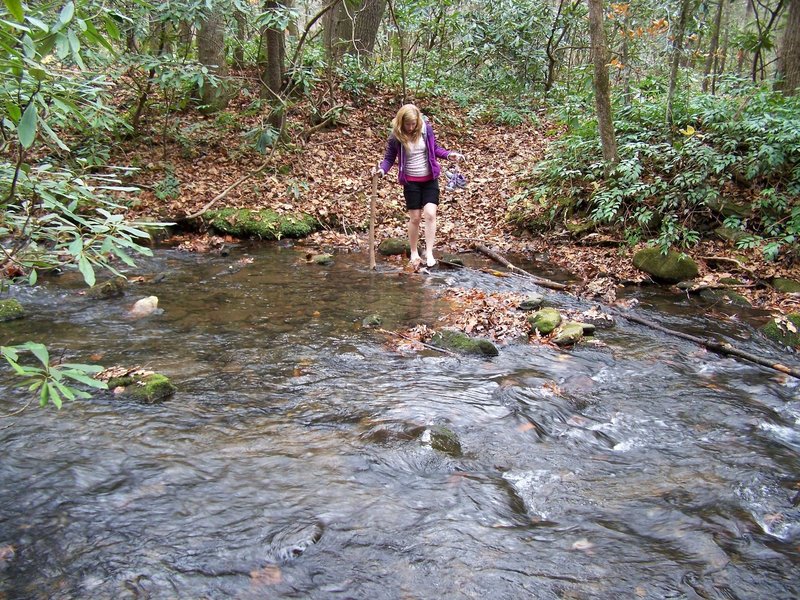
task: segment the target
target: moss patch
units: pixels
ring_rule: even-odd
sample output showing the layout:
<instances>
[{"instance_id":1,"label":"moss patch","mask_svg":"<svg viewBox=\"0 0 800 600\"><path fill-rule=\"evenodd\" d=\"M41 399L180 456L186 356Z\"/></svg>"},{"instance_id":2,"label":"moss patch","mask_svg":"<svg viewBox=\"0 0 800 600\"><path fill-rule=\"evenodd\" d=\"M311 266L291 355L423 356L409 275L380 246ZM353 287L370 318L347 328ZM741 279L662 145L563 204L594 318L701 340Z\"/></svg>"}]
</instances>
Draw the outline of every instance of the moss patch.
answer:
<instances>
[{"instance_id":1,"label":"moss patch","mask_svg":"<svg viewBox=\"0 0 800 600\"><path fill-rule=\"evenodd\" d=\"M283 215L271 210L259 210L226 208L216 211L209 211L204 217L205 221L218 232L240 238L255 237L267 240L277 240L285 237L294 238L301 238L309 235L317 229L318 223L311 215L300 213L292 215Z\"/></svg>"},{"instance_id":2,"label":"moss patch","mask_svg":"<svg viewBox=\"0 0 800 600\"><path fill-rule=\"evenodd\" d=\"M675 283L696 278L699 272L697 264L690 258L674 251L670 251L664 256L659 248L646 248L634 254L633 263L635 267L650 274L656 279L670 283Z\"/></svg>"},{"instance_id":3,"label":"moss patch","mask_svg":"<svg viewBox=\"0 0 800 600\"><path fill-rule=\"evenodd\" d=\"M781 318L773 319L762 328L762 332L769 338L785 346L789 347L800 348L800 313L792 313Z\"/></svg>"},{"instance_id":4,"label":"moss patch","mask_svg":"<svg viewBox=\"0 0 800 600\"><path fill-rule=\"evenodd\" d=\"M437 347L463 354L471 354L489 356L496 356L500 353L495 345L488 340L477 338L473 338L459 331L447 330L442 330L433 335L430 343Z\"/></svg>"},{"instance_id":5,"label":"moss patch","mask_svg":"<svg viewBox=\"0 0 800 600\"><path fill-rule=\"evenodd\" d=\"M111 378L108 382L109 389L121 387L125 388L122 394L126 397L130 398L142 403L149 404L160 403L170 396L174 394L177 389L166 376L155 373L142 377L128 376Z\"/></svg>"},{"instance_id":6,"label":"moss patch","mask_svg":"<svg viewBox=\"0 0 800 600\"><path fill-rule=\"evenodd\" d=\"M15 299L0 300L0 322L24 318L24 310L21 304Z\"/></svg>"}]
</instances>

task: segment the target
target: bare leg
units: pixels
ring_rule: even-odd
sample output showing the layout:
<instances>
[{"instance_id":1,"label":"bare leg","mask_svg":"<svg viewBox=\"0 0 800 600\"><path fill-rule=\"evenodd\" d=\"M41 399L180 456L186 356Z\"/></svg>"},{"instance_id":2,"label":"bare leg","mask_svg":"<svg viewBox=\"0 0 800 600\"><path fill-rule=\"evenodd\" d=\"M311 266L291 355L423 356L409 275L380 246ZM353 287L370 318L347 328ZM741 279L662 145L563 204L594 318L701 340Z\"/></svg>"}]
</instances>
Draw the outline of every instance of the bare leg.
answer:
<instances>
[{"instance_id":1,"label":"bare leg","mask_svg":"<svg viewBox=\"0 0 800 600\"><path fill-rule=\"evenodd\" d=\"M435 242L437 205L432 203L428 203L423 207L423 211L425 218L425 230L426 252L426 263L430 268L436 264L433 254L433 250Z\"/></svg>"},{"instance_id":2,"label":"bare leg","mask_svg":"<svg viewBox=\"0 0 800 600\"><path fill-rule=\"evenodd\" d=\"M408 226L408 234L410 246L410 258L412 262L421 260L418 251L419 231L422 212L420 209L408 210L409 217Z\"/></svg>"}]
</instances>

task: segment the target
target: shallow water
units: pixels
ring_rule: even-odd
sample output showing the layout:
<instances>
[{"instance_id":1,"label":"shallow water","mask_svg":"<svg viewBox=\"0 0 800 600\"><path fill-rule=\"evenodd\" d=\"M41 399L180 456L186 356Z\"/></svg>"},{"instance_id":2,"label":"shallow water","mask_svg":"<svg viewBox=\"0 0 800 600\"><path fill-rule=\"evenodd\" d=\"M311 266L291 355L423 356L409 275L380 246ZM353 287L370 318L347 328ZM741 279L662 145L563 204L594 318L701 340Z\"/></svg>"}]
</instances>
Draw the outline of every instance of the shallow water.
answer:
<instances>
[{"instance_id":1,"label":"shallow water","mask_svg":"<svg viewBox=\"0 0 800 600\"><path fill-rule=\"evenodd\" d=\"M102 364L144 365L169 375L180 391L161 406L141 406L104 393L54 409L30 408L18 416L0 420L0 598L792 598L800 596L800 510L790 505L800 476L800 387L796 381L756 365L708 353L690 343L623 322L597 333L598 345L585 344L568 351L523 344L503 346L499 358L457 358L432 352L400 353L390 350L382 333L360 327L365 315L380 313L389 331L422 322L433 325L447 307L437 299L447 285L476 286L491 290L540 291L528 282L463 271L421 277L369 271L364 255L339 255L330 267L306 265L300 251L270 246L241 248L225 258L160 250L137 270L149 282L133 284L124 299L89 301L72 275L46 281L35 289L13 289L32 316L0 325L3 345L39 340L74 363L100 353ZM639 290L639 314L686 332L722 335L746 351L778 357L778 349L758 336L747 315L724 321L704 318L689 299ZM0 375L0 411L9 414L28 400L3 371ZM125 314L135 299L156 294L163 312L135 321ZM577 300L547 291L554 304L579 305ZM459 445L442 447L442 431L453 433Z\"/></svg>"}]
</instances>

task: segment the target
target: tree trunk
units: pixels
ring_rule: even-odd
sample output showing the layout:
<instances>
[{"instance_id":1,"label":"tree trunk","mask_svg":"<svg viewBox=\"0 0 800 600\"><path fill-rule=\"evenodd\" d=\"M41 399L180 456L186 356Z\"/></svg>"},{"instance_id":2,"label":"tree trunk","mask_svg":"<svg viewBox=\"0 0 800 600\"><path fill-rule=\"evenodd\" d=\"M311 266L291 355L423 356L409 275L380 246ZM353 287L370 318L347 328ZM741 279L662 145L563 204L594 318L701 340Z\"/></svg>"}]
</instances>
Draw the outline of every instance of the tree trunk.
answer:
<instances>
[{"instance_id":1,"label":"tree trunk","mask_svg":"<svg viewBox=\"0 0 800 600\"><path fill-rule=\"evenodd\" d=\"M219 77L224 77L227 72L225 56L224 29L225 25L223 16L218 12L208 12L201 23L197 35L198 58L199 62L208 68L209 72ZM200 90L201 101L208 111L212 112L223 109L228 103L221 85L213 85L206 79Z\"/></svg>"},{"instance_id":2,"label":"tree trunk","mask_svg":"<svg viewBox=\"0 0 800 600\"><path fill-rule=\"evenodd\" d=\"M267 61L266 69L262 77L263 86L260 97L274 99L278 99L283 85L283 80L285 72L285 48L284 31L273 28L267 28L264 34L266 43ZM267 0L264 7L268 10L275 10L283 7L281 0Z\"/></svg>"},{"instance_id":3,"label":"tree trunk","mask_svg":"<svg viewBox=\"0 0 800 600\"><path fill-rule=\"evenodd\" d=\"M718 59L719 42L723 10L724 5L726 0L718 0L718 4L714 22L712 32L708 54L706 58L704 70L704 76L702 84L702 91L707 93L709 86L709 77L716 78ZM712 89L715 87L712 81Z\"/></svg>"},{"instance_id":4,"label":"tree trunk","mask_svg":"<svg viewBox=\"0 0 800 600\"><path fill-rule=\"evenodd\" d=\"M596 108L600 138L602 147L603 157L608 165L616 164L619 160L611 107L610 88L608 70L608 54L603 26L603 9L602 0L587 0L589 9L591 51L594 67L594 87Z\"/></svg>"},{"instance_id":5,"label":"tree trunk","mask_svg":"<svg viewBox=\"0 0 800 600\"><path fill-rule=\"evenodd\" d=\"M693 0L682 0L678 24L673 36L674 39L672 51L672 57L667 98L666 103L666 124L671 133L673 125L673 105L679 70L683 48L683 42L687 23L692 9Z\"/></svg>"},{"instance_id":6,"label":"tree trunk","mask_svg":"<svg viewBox=\"0 0 800 600\"><path fill-rule=\"evenodd\" d=\"M233 52L233 61L236 69L241 70L245 68L244 49L247 39L247 24L245 14L239 10L235 10L234 17L236 24L236 43Z\"/></svg>"},{"instance_id":7,"label":"tree trunk","mask_svg":"<svg viewBox=\"0 0 800 600\"><path fill-rule=\"evenodd\" d=\"M786 19L784 33L778 57L778 77L775 87L788 96L794 95L800 85L800 0L789 0L788 14Z\"/></svg>"},{"instance_id":8,"label":"tree trunk","mask_svg":"<svg viewBox=\"0 0 800 600\"><path fill-rule=\"evenodd\" d=\"M336 62L346 53L359 56L372 55L378 31L386 6L386 0L344 0L326 14L324 18L324 41L331 60Z\"/></svg>"}]
</instances>

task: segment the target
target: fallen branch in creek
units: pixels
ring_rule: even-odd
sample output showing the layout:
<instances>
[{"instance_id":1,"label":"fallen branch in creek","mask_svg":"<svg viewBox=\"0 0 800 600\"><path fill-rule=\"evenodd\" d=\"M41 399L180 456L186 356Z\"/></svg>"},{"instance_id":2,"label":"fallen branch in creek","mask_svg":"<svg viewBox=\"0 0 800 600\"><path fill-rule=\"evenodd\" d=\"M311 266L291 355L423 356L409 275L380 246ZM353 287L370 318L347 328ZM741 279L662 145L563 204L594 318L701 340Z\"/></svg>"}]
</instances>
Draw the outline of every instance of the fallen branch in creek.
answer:
<instances>
[{"instance_id":1,"label":"fallen branch in creek","mask_svg":"<svg viewBox=\"0 0 800 600\"><path fill-rule=\"evenodd\" d=\"M472 247L515 273L521 274L529 278L536 284L546 288L563 291L568 289L568 286L554 281L536 276L516 266L499 254L493 251L482 244L477 242L473 242Z\"/></svg>"},{"instance_id":2,"label":"fallen branch in creek","mask_svg":"<svg viewBox=\"0 0 800 600\"><path fill-rule=\"evenodd\" d=\"M763 357L740 350L727 343L722 343L709 339L705 339L689 334L669 329L641 317L622 311L610 309L610 313L622 318L677 337L691 341L719 354L739 357L751 362L764 366L800 379L800 370L775 362Z\"/></svg>"},{"instance_id":3,"label":"fallen branch in creek","mask_svg":"<svg viewBox=\"0 0 800 600\"><path fill-rule=\"evenodd\" d=\"M427 343L421 341L415 338L396 332L389 331L382 328L375 329L380 332L388 335L397 337L419 344L429 349L452 356L456 358L461 358L456 353L443 349Z\"/></svg>"}]
</instances>

